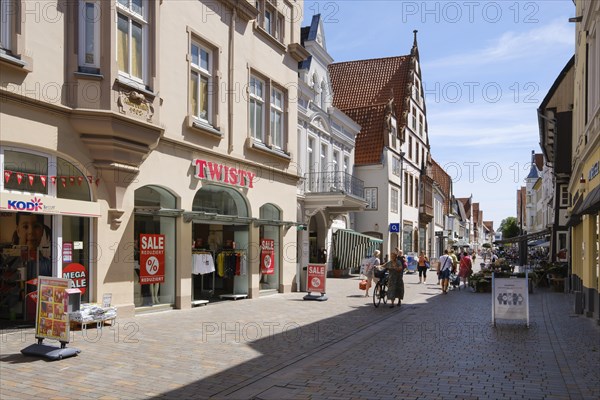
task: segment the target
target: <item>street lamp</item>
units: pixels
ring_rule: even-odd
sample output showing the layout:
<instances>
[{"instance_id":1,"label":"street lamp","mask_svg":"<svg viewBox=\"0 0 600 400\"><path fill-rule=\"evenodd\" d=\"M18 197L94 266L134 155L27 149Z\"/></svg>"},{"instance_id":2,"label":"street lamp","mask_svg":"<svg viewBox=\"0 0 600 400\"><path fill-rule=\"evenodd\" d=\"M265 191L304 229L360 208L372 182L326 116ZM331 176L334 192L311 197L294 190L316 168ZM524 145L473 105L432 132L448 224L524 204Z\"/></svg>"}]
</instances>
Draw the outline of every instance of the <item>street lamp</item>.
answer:
<instances>
[{"instance_id":1,"label":"street lamp","mask_svg":"<svg viewBox=\"0 0 600 400\"><path fill-rule=\"evenodd\" d=\"M403 199L404 185L405 183L403 179L403 160L406 152L400 151L399 155L400 157L400 179L399 210L399 248L404 251L403 242L403 237L404 233L403 226L403 212L402 214L403 206Z\"/></svg>"}]
</instances>

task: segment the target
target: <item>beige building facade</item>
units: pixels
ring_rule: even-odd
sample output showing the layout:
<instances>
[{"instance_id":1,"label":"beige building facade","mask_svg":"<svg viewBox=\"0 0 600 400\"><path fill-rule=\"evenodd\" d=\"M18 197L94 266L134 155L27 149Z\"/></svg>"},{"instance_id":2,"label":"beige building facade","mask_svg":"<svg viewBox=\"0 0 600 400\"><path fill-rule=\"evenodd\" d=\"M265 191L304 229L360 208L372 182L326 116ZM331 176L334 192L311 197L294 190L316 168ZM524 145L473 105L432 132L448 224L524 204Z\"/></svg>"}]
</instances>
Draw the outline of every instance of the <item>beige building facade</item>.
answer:
<instances>
[{"instance_id":1,"label":"beige building facade","mask_svg":"<svg viewBox=\"0 0 600 400\"><path fill-rule=\"evenodd\" d=\"M578 1L576 2L576 34L573 123L572 150L572 172L568 187L571 199L569 223L571 230L571 239L572 287L578 294L575 310L600 321L600 249L599 245L600 229L600 176L599 172L600 156L600 35L598 29L600 25L600 2Z\"/></svg>"},{"instance_id":2,"label":"beige building facade","mask_svg":"<svg viewBox=\"0 0 600 400\"><path fill-rule=\"evenodd\" d=\"M0 45L0 153L3 178L0 188L2 268L15 276L3 284L9 293L1 301L0 318L30 319L28 301L34 288L29 282L37 273L71 277L84 292L83 301L98 302L109 292L121 315L157 308L185 308L218 298L253 298L269 293L291 291L296 273L296 193L298 174L295 158L297 154L297 66L306 54L299 44L302 1L220 1L170 2L143 0L40 2L34 11L31 1L1 0L3 24ZM25 220L42 233L39 241L26 242Z\"/></svg>"}]
</instances>

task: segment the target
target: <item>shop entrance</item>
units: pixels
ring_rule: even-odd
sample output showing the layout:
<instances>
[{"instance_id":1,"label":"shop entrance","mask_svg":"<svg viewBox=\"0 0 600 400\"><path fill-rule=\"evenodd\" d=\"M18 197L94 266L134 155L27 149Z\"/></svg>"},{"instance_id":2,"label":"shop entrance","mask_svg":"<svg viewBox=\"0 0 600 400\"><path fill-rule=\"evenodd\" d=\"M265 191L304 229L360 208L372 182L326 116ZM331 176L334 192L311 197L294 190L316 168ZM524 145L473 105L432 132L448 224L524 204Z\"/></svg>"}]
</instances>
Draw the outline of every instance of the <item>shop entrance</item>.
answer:
<instances>
[{"instance_id":1,"label":"shop entrance","mask_svg":"<svg viewBox=\"0 0 600 400\"><path fill-rule=\"evenodd\" d=\"M55 216L24 212L3 212L0 216L0 320L34 320L37 288L35 279L39 276L59 276L72 280L75 287L81 290L83 302L89 302L91 278L90 273L90 218L74 216Z\"/></svg>"},{"instance_id":2,"label":"shop entrance","mask_svg":"<svg viewBox=\"0 0 600 400\"><path fill-rule=\"evenodd\" d=\"M248 296L249 267L247 254L249 246L249 228L248 207L244 198L240 192L232 188L214 184L209 184L202 187L195 195L192 207L193 214L192 235L192 301L197 304L212 298L243 298Z\"/></svg>"},{"instance_id":3,"label":"shop entrance","mask_svg":"<svg viewBox=\"0 0 600 400\"><path fill-rule=\"evenodd\" d=\"M193 287L192 298L194 302L233 295L248 295L248 265L247 261L248 225L209 223L194 223L192 228L194 241L192 252L193 253L192 280Z\"/></svg>"}]
</instances>

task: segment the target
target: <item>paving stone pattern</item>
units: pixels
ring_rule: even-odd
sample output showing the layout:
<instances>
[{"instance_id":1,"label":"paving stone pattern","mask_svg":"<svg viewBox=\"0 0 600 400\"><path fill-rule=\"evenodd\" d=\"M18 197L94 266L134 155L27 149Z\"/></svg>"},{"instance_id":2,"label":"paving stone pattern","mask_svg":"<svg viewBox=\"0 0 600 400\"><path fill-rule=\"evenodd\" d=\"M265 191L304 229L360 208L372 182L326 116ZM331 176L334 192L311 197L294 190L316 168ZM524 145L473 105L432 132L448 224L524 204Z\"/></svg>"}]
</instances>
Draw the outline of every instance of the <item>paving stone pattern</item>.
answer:
<instances>
[{"instance_id":1,"label":"paving stone pattern","mask_svg":"<svg viewBox=\"0 0 600 400\"><path fill-rule=\"evenodd\" d=\"M530 297L530 327L515 321L500 321L494 329L491 323L491 295L460 290L443 295L433 279L427 284L418 284L418 276L406 275L406 297L401 307L374 306L358 289L358 278L328 280L328 302L302 301L303 293L275 295L253 300L224 301L189 310L177 310L141 315L131 319L119 318L114 326L73 332L70 346L82 350L78 356L54 362L22 356L19 350L35 342L32 330L4 331L0 337L0 399L164 399L207 398L268 399L599 399L600 394L600 328L592 319L572 314L572 295L537 290Z\"/></svg>"}]
</instances>

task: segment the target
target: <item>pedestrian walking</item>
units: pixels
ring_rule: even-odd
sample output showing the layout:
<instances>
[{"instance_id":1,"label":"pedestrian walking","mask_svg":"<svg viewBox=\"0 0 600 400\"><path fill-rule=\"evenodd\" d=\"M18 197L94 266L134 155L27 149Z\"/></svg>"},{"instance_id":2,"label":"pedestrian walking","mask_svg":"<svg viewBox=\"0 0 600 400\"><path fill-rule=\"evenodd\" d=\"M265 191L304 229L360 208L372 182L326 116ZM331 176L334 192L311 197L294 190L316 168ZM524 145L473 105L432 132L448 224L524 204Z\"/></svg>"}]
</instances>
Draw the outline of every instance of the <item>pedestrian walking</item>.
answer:
<instances>
[{"instance_id":1,"label":"pedestrian walking","mask_svg":"<svg viewBox=\"0 0 600 400\"><path fill-rule=\"evenodd\" d=\"M452 261L452 265L451 272L455 274L459 265L459 261L455 253L454 249L451 249L449 252L449 257L450 257Z\"/></svg>"},{"instance_id":2,"label":"pedestrian walking","mask_svg":"<svg viewBox=\"0 0 600 400\"><path fill-rule=\"evenodd\" d=\"M374 272L376 267L377 269L380 265L380 261L379 258L380 252L379 250L375 250L367 266L364 274L366 278L367 282L365 293L365 297L369 297L369 290L372 284L374 277Z\"/></svg>"},{"instance_id":3,"label":"pedestrian walking","mask_svg":"<svg viewBox=\"0 0 600 400\"><path fill-rule=\"evenodd\" d=\"M425 251L421 250L418 260L417 271L418 269L419 277L419 283L421 283L425 284L426 282L426 274L429 267L429 263L430 263L428 258L425 254Z\"/></svg>"},{"instance_id":4,"label":"pedestrian walking","mask_svg":"<svg viewBox=\"0 0 600 400\"><path fill-rule=\"evenodd\" d=\"M439 269L438 276L441 282L442 290L444 294L447 294L448 290L450 273L453 267L452 268L453 263L452 259L449 255L448 250L445 250L443 255L439 258L439 262L438 267Z\"/></svg>"},{"instance_id":5,"label":"pedestrian walking","mask_svg":"<svg viewBox=\"0 0 600 400\"><path fill-rule=\"evenodd\" d=\"M398 298L398 306L400 306L404 296L404 288L403 275L406 261L401 250L397 253L393 252L389 255L391 260L382 265L389 271L388 280L388 286L387 297L391 302L390 308L395 307L394 301Z\"/></svg>"},{"instance_id":6,"label":"pedestrian walking","mask_svg":"<svg viewBox=\"0 0 600 400\"><path fill-rule=\"evenodd\" d=\"M465 251L462 256L460 263L459 270L459 277L463 283L463 287L467 290L467 282L472 273L472 265L473 267L472 261L467 252Z\"/></svg>"}]
</instances>

